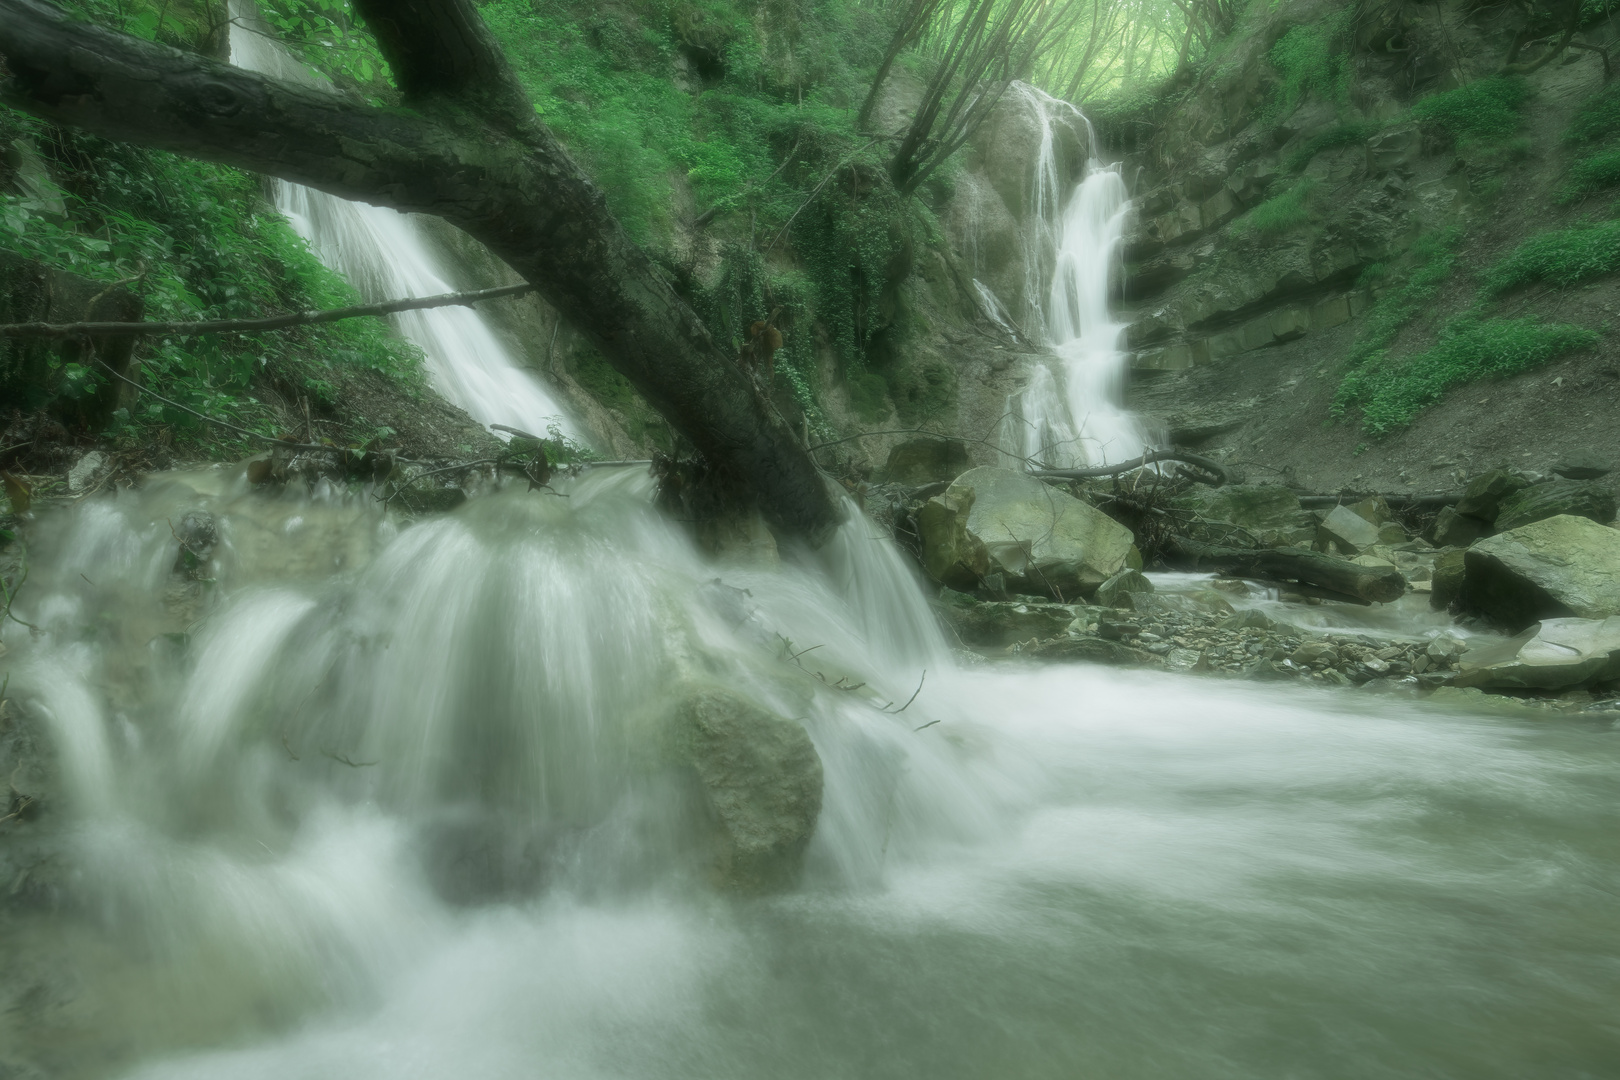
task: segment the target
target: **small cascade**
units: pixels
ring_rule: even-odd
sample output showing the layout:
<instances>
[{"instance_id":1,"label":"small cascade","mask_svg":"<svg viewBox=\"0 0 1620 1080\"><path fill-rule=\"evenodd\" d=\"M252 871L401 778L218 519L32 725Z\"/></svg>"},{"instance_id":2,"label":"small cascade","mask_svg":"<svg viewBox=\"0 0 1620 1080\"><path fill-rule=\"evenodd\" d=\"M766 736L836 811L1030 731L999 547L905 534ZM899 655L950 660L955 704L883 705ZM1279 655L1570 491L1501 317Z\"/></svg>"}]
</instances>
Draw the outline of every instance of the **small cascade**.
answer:
<instances>
[{"instance_id":1,"label":"small cascade","mask_svg":"<svg viewBox=\"0 0 1620 1080\"><path fill-rule=\"evenodd\" d=\"M417 221L390 208L361 204L296 184L274 179L274 203L325 265L342 274L368 302L455 292ZM574 439L583 437L563 408L530 371L524 370L474 307L444 307L404 312L392 317L399 334L422 350L434 389L484 425L501 424L544 435L552 424ZM314 85L320 80L270 38L250 0L233 0L230 44L233 64L284 80Z\"/></svg>"},{"instance_id":2,"label":"small cascade","mask_svg":"<svg viewBox=\"0 0 1620 1080\"><path fill-rule=\"evenodd\" d=\"M1034 167L1029 235L1025 245L1027 329L1053 350L1056 360L1037 366L1028 385L1010 400L1003 435L1005 450L1055 469L1126 460L1142 454L1149 440L1141 422L1122 405L1128 355L1122 348L1124 325L1115 321L1108 308L1109 288L1131 204L1118 165L1104 165L1095 155L1094 129L1076 107L1020 82L1015 87L1036 118L1042 135ZM1054 124L1082 124L1090 157L1082 180L1067 192L1057 158Z\"/></svg>"}]
</instances>

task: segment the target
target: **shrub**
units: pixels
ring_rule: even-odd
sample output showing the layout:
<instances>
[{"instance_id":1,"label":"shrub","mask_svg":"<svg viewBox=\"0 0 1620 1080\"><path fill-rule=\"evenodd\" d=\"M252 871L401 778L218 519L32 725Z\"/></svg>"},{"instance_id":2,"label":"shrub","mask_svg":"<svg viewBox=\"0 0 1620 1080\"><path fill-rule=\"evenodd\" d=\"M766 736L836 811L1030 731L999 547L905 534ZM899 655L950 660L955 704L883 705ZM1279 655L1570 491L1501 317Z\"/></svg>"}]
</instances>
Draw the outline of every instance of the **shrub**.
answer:
<instances>
[{"instance_id":1,"label":"shrub","mask_svg":"<svg viewBox=\"0 0 1620 1080\"><path fill-rule=\"evenodd\" d=\"M1304 224L1309 218L1309 198L1317 182L1313 179L1307 178L1299 181L1282 193L1255 207L1245 215L1238 225L1239 231L1263 234L1280 234Z\"/></svg>"},{"instance_id":2,"label":"shrub","mask_svg":"<svg viewBox=\"0 0 1620 1080\"><path fill-rule=\"evenodd\" d=\"M1352 16L1351 10L1342 10L1316 23L1292 27L1272 47L1268 58L1283 77L1271 110L1277 114L1286 113L1313 92L1326 100L1341 101L1347 99L1350 71L1347 52L1341 47Z\"/></svg>"},{"instance_id":3,"label":"shrub","mask_svg":"<svg viewBox=\"0 0 1620 1080\"><path fill-rule=\"evenodd\" d=\"M1529 86L1518 76L1500 76L1480 80L1424 98L1412 106L1411 118L1438 126L1459 140L1498 141L1511 137L1519 126L1522 108L1529 95Z\"/></svg>"},{"instance_id":4,"label":"shrub","mask_svg":"<svg viewBox=\"0 0 1620 1080\"><path fill-rule=\"evenodd\" d=\"M1558 195L1563 202L1571 202L1590 194L1620 185L1620 146L1593 154L1576 161L1571 168L1567 182Z\"/></svg>"},{"instance_id":5,"label":"shrub","mask_svg":"<svg viewBox=\"0 0 1620 1080\"><path fill-rule=\"evenodd\" d=\"M1482 291L1487 298L1536 282L1545 282L1564 287L1620 270L1620 221L1611 221L1546 232L1524 242L1511 254L1487 271L1482 283Z\"/></svg>"},{"instance_id":6,"label":"shrub","mask_svg":"<svg viewBox=\"0 0 1620 1080\"><path fill-rule=\"evenodd\" d=\"M1506 377L1531 369L1567 352L1595 344L1601 338L1597 332L1569 324L1546 324L1533 317L1506 319L1457 319L1442 330L1439 341L1431 349L1396 362L1382 357L1361 375L1357 397L1362 409L1364 427L1370 434L1384 435L1409 424L1419 412L1440 399L1452 386L1480 379Z\"/></svg>"}]
</instances>

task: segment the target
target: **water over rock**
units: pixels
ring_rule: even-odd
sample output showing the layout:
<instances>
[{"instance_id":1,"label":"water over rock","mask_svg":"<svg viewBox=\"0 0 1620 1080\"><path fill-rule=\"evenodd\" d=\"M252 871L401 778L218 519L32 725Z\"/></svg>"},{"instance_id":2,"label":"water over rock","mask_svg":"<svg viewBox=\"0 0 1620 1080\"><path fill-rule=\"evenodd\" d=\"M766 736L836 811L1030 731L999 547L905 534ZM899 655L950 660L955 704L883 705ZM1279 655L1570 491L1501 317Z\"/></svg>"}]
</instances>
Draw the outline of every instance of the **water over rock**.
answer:
<instances>
[{"instance_id":1,"label":"water over rock","mask_svg":"<svg viewBox=\"0 0 1620 1080\"><path fill-rule=\"evenodd\" d=\"M990 575L1001 574L1006 590L1045 595L1068 601L1092 595L1104 581L1127 566L1134 546L1132 532L1083 501L1023 473L982 466L960 475L944 493L918 514L924 541L924 565L932 573L937 565L960 565L961 542L947 533L950 549L939 549L937 538L945 530L925 528L922 519L934 502L967 508L964 525L968 551L976 557L975 543L985 550Z\"/></svg>"},{"instance_id":2,"label":"water over rock","mask_svg":"<svg viewBox=\"0 0 1620 1080\"><path fill-rule=\"evenodd\" d=\"M802 725L778 716L726 689L703 688L688 694L676 709L675 741L677 758L693 766L716 825L714 873L722 886L743 892L765 891L791 884L797 877L821 808L823 773L820 757Z\"/></svg>"},{"instance_id":3,"label":"water over rock","mask_svg":"<svg viewBox=\"0 0 1620 1080\"><path fill-rule=\"evenodd\" d=\"M1515 631L1539 619L1565 617L1603 619L1620 613L1620 532L1580 516L1558 515L1478 541L1465 554L1466 582L1469 603Z\"/></svg>"},{"instance_id":4,"label":"water over rock","mask_svg":"<svg viewBox=\"0 0 1620 1080\"><path fill-rule=\"evenodd\" d=\"M1620 677L1620 616L1601 620L1572 618L1546 619L1513 638L1464 655L1460 660L1455 685L1465 687L1559 689Z\"/></svg>"}]
</instances>

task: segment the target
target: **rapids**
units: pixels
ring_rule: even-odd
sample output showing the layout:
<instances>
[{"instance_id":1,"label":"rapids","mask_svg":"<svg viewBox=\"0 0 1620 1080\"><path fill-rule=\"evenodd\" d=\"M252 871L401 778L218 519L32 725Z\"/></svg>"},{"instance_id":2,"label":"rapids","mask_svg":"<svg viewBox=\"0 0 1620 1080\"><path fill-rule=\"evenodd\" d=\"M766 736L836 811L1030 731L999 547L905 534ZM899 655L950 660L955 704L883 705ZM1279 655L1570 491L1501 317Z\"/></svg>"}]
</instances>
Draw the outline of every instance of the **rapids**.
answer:
<instances>
[{"instance_id":1,"label":"rapids","mask_svg":"<svg viewBox=\"0 0 1620 1080\"><path fill-rule=\"evenodd\" d=\"M306 497L252 492L238 467L154 477L145 488L42 514L18 614L43 632L6 634L12 698L47 724L65 787L51 809L51 899L0 925L4 977L35 987L0 1018L0 1062L31 1061L54 1077L228 1078L599 1077L1595 1077L1613 1074L1620 978L1620 735L1606 723L1471 717L1384 697L1082 667L963 666L950 655L901 556L858 514L822 552L787 551L778 569L711 563L652 505L640 471L598 470L551 493L488 492L447 516L405 523L365 496L324 489ZM716 894L691 858L695 821L690 795L654 760L651 722L680 679L718 680L805 724L825 767L825 806L797 889L753 899ZM176 570L175 522L211 513L218 543L191 579Z\"/></svg>"}]
</instances>

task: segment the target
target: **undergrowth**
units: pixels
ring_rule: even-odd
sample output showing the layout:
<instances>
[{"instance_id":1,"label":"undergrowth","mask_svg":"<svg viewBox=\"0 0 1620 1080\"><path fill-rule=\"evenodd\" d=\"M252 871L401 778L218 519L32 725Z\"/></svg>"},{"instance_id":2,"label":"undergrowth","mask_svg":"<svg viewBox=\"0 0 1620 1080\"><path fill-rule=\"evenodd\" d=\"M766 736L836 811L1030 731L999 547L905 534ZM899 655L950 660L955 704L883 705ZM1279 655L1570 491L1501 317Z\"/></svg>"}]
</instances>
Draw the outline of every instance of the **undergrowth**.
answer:
<instances>
[{"instance_id":1,"label":"undergrowth","mask_svg":"<svg viewBox=\"0 0 1620 1080\"><path fill-rule=\"evenodd\" d=\"M1523 107L1531 91L1524 79L1516 76L1499 76L1475 81L1453 89L1431 95L1416 102L1409 111L1410 118L1437 126L1460 141L1492 142L1506 140L1516 132L1521 122Z\"/></svg>"},{"instance_id":2,"label":"undergrowth","mask_svg":"<svg viewBox=\"0 0 1620 1080\"><path fill-rule=\"evenodd\" d=\"M1482 296L1490 298L1539 281L1564 288L1620 269L1620 221L1608 221L1541 233L1527 240L1485 274L1481 284Z\"/></svg>"},{"instance_id":3,"label":"undergrowth","mask_svg":"<svg viewBox=\"0 0 1620 1080\"><path fill-rule=\"evenodd\" d=\"M1313 93L1324 100L1339 102L1347 101L1351 74L1350 59L1345 40L1354 12L1347 7L1313 24L1295 26L1286 32L1272 47L1268 58L1283 78L1266 112L1273 118L1284 115Z\"/></svg>"},{"instance_id":4,"label":"undergrowth","mask_svg":"<svg viewBox=\"0 0 1620 1080\"><path fill-rule=\"evenodd\" d=\"M1235 226L1235 231L1261 235L1277 235L1291 230L1306 223L1310 217L1309 200L1318 182L1311 178L1304 178L1296 182L1282 193L1254 207Z\"/></svg>"}]
</instances>

